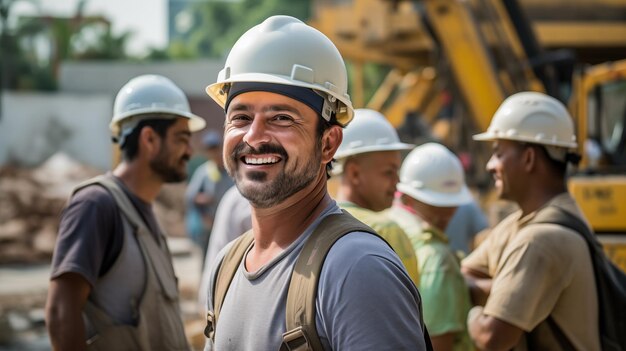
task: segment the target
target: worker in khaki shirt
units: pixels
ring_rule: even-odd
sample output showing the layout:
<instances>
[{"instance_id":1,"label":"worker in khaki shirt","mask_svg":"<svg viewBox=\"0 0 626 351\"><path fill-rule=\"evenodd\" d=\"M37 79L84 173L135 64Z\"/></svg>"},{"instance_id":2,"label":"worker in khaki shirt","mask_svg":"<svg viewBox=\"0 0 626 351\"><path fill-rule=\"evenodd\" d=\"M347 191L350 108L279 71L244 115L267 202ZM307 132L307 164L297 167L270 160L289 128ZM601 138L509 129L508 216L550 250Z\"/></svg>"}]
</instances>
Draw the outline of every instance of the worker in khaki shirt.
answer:
<instances>
[{"instance_id":1,"label":"worker in khaki shirt","mask_svg":"<svg viewBox=\"0 0 626 351\"><path fill-rule=\"evenodd\" d=\"M353 120L349 126L345 128L342 142L335 156L337 163L333 170L333 174L341 177L340 183L336 196L339 206L373 229L389 243L401 260L414 284L418 287L419 281L418 262L410 240L398 224L378 212L389 208L393 201L394 195L399 178L398 174L401 164L401 150L411 150L415 145L400 142L397 132L382 114L370 109L357 109Z\"/></svg>"},{"instance_id":2,"label":"worker in khaki shirt","mask_svg":"<svg viewBox=\"0 0 626 351\"><path fill-rule=\"evenodd\" d=\"M576 146L572 120L564 106L557 100L541 93L523 92L514 95L505 100L496 112L487 132L473 136L475 140L492 141L493 154L487 165L487 170L493 175L500 198L515 202L521 208L496 226L489 237L462 262L462 270L476 306L468 314L468 325L471 338L479 348L493 350L599 350L598 303L591 258L586 242L580 234L556 224L532 221L540 214L558 208L575 217L582 218L580 211L567 191L565 179L567 162L577 162L577 155L572 151Z\"/></svg>"}]
</instances>

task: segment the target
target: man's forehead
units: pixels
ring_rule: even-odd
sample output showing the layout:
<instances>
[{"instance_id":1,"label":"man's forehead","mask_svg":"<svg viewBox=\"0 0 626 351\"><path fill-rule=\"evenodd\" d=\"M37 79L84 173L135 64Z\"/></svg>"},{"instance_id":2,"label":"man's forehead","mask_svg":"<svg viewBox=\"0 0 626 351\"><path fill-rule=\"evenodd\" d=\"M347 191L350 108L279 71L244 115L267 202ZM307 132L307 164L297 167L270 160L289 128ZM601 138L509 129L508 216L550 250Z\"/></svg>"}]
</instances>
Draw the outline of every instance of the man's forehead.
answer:
<instances>
[{"instance_id":1,"label":"man's forehead","mask_svg":"<svg viewBox=\"0 0 626 351\"><path fill-rule=\"evenodd\" d=\"M182 117L177 117L175 122L169 130L173 133L178 134L189 135L191 134L189 126L190 119Z\"/></svg>"}]
</instances>

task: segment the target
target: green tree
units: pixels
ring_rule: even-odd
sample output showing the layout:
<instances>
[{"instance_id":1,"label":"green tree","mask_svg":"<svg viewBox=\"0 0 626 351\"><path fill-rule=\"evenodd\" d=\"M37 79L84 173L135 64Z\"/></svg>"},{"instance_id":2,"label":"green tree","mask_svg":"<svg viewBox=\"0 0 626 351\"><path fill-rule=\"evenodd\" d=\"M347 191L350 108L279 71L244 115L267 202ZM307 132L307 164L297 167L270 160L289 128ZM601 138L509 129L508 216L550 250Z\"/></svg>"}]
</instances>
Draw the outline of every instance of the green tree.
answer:
<instances>
[{"instance_id":1,"label":"green tree","mask_svg":"<svg viewBox=\"0 0 626 351\"><path fill-rule=\"evenodd\" d=\"M213 1L194 3L192 12L196 15L196 19L199 24L192 32L186 42L187 47L184 51L180 49L181 43L172 43L178 46L181 52L194 53L200 57L223 57L242 34L251 27L261 22L267 17L280 14L293 16L305 21L309 18L311 10L311 0L252 0L230 1Z\"/></svg>"}]
</instances>

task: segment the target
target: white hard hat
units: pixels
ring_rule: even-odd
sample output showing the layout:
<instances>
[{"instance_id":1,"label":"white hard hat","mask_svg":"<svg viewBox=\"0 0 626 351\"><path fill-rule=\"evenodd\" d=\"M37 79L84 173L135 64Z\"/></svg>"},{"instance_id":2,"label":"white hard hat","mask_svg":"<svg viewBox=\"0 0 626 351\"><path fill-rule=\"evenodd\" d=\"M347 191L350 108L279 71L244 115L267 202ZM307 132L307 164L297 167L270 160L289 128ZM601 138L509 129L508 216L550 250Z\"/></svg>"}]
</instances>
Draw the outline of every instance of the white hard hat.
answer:
<instances>
[{"instance_id":1,"label":"white hard hat","mask_svg":"<svg viewBox=\"0 0 626 351\"><path fill-rule=\"evenodd\" d=\"M347 71L343 60L337 48L324 34L295 18L288 16L272 16L244 33L233 46L227 58L224 69L219 72L217 82L208 86L205 91L224 109L231 83L248 82L268 83L309 88L323 94L325 105L324 111L331 110L336 113L337 121L345 127L353 117L353 108L347 91L348 87ZM330 119L330 113L321 115L326 119Z\"/></svg>"},{"instance_id":2,"label":"white hard hat","mask_svg":"<svg viewBox=\"0 0 626 351\"><path fill-rule=\"evenodd\" d=\"M492 141L498 139L502 139L526 142L562 148L576 148L577 146L572 118L563 104L556 99L542 93L534 92L522 92L513 95L504 100L494 115L486 132L472 136L474 140Z\"/></svg>"},{"instance_id":3,"label":"white hard hat","mask_svg":"<svg viewBox=\"0 0 626 351\"><path fill-rule=\"evenodd\" d=\"M148 117L152 117L156 114L171 115L189 119L189 128L193 132L204 128L206 124L205 120L191 113L188 101L183 91L168 78L158 75L142 75L132 79L122 87L115 98L114 107L114 115L110 124L111 133L116 137L129 134L139 121Z\"/></svg>"},{"instance_id":4,"label":"white hard hat","mask_svg":"<svg viewBox=\"0 0 626 351\"><path fill-rule=\"evenodd\" d=\"M396 151L412 149L415 145L411 144L402 143L395 129L381 113L370 109L356 109L353 121L345 129L343 133L343 140L334 157L338 160L359 154L378 151Z\"/></svg>"},{"instance_id":5,"label":"white hard hat","mask_svg":"<svg viewBox=\"0 0 626 351\"><path fill-rule=\"evenodd\" d=\"M427 143L413 149L404 160L400 172L400 181L397 185L398 191L424 203L437 207L453 207L462 205L472 201L472 196L464 181L464 172L460 161L452 152L442 145L435 143Z\"/></svg>"}]
</instances>

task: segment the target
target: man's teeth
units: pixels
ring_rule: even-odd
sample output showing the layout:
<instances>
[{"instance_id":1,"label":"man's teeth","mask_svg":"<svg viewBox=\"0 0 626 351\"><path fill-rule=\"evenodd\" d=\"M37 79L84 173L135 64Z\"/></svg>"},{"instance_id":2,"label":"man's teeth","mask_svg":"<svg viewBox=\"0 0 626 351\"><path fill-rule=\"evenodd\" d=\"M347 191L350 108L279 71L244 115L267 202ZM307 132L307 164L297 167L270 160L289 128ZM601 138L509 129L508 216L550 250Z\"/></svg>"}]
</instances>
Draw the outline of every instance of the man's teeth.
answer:
<instances>
[{"instance_id":1,"label":"man's teeth","mask_svg":"<svg viewBox=\"0 0 626 351\"><path fill-rule=\"evenodd\" d=\"M274 157L257 158L249 157L245 157L245 163L250 164L272 164L278 162L278 158Z\"/></svg>"}]
</instances>

